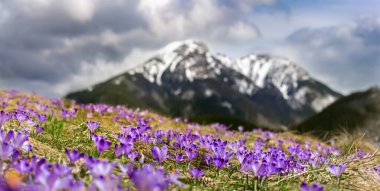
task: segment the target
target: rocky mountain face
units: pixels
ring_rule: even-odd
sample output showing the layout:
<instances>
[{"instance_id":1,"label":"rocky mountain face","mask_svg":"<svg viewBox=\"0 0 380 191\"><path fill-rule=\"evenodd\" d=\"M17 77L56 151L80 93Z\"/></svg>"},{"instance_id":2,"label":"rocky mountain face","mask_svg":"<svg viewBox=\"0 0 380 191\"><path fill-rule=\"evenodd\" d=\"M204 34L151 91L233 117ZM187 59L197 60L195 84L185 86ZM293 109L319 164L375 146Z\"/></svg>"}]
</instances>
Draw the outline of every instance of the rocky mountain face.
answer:
<instances>
[{"instance_id":1,"label":"rocky mountain face","mask_svg":"<svg viewBox=\"0 0 380 191\"><path fill-rule=\"evenodd\" d=\"M294 126L293 128L302 132L310 132L322 138L329 138L333 135L345 132L352 133L357 132L364 135L366 139L376 143L380 146L380 88L372 88L363 92L357 92L342 98L332 104L319 113L299 124Z\"/></svg>"},{"instance_id":2,"label":"rocky mountain face","mask_svg":"<svg viewBox=\"0 0 380 191\"><path fill-rule=\"evenodd\" d=\"M141 65L111 79L78 92L71 93L66 97L83 103L96 102L103 102L113 104L126 104L133 107L148 108L167 115L187 117L191 120L199 122L221 122L233 125L241 124L246 126L276 129L286 129L289 125L300 121L320 111L341 96L341 95L309 76L307 72L292 62L284 58L267 55L251 54L239 59L233 59L221 54L213 54L204 43L193 40L174 42L161 49L157 54Z\"/></svg>"}]
</instances>

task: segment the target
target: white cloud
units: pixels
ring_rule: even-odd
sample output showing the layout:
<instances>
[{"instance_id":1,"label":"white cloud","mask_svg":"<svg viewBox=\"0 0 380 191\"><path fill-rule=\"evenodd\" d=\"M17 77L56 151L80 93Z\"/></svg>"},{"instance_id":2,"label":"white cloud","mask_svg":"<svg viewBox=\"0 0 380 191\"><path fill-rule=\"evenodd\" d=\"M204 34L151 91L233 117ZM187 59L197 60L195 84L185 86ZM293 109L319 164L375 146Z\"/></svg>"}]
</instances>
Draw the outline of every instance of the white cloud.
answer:
<instances>
[{"instance_id":1,"label":"white cloud","mask_svg":"<svg viewBox=\"0 0 380 191\"><path fill-rule=\"evenodd\" d=\"M139 10L145 17L148 23L149 31L158 38L170 40L177 39L191 38L206 39L209 41L219 41L222 39L231 39L227 43L232 41L253 40L258 37L258 29L252 24L246 21L240 16L240 9L237 10L223 4L216 0L200 1L192 0L186 1L186 5L181 4L179 1L171 0L167 0L160 3L156 6L151 5L149 0L142 0L139 5Z\"/></svg>"},{"instance_id":2,"label":"white cloud","mask_svg":"<svg viewBox=\"0 0 380 191\"><path fill-rule=\"evenodd\" d=\"M259 35L258 29L254 26L243 22L238 22L231 26L230 26L227 33L230 38L236 40L240 42L244 42L257 38Z\"/></svg>"},{"instance_id":3,"label":"white cloud","mask_svg":"<svg viewBox=\"0 0 380 191\"><path fill-rule=\"evenodd\" d=\"M49 95L63 95L72 90L87 86L93 83L101 81L113 75L137 64L144 62L153 51L173 41L194 38L202 40L214 47L219 47L244 44L248 41L257 39L259 32L254 24L245 20L250 13L244 10L248 7L251 11L258 3L269 3L261 1L237 2L227 3L219 0L198 1L194 0L185 1L167 0L143 0L139 1L121 0L114 1L92 0L67 0L63 1L45 0L15 0L13 1L0 1L0 61L1 65L0 76L0 83L7 87L18 87L24 90L37 89L45 94L46 87L51 86Z\"/></svg>"},{"instance_id":4,"label":"white cloud","mask_svg":"<svg viewBox=\"0 0 380 191\"><path fill-rule=\"evenodd\" d=\"M12 1L0 1L0 85L28 90L34 89L46 95L61 96L72 90L81 88L108 78L146 60L156 50L173 41L195 38L206 42L212 51L220 51L230 55L237 56L257 50L264 52L278 46L280 41L297 28L308 26L316 27L308 30L298 31L297 38L291 39L283 46L274 51L279 54L294 59L319 79L324 79L338 89L350 90L379 79L369 79L371 75L352 78L356 81L345 79L346 84L340 85L336 77L337 66L355 66L354 61L373 58L362 62L375 64L379 41L375 39L379 20L362 20L360 24L355 22L344 26L339 26L335 24L349 17L345 16L335 16L331 19L331 14L322 14L316 11L312 12L308 9L301 11L293 11L288 15L281 12L256 12L256 7L261 4L270 5L275 4L276 0L238 0L234 1L214 0L142 0L138 1L126 0L67 0L63 1L47 0L14 0ZM346 71L346 76L355 77L354 72ZM368 39L361 36L373 36ZM377 66L371 64L372 69Z\"/></svg>"},{"instance_id":5,"label":"white cloud","mask_svg":"<svg viewBox=\"0 0 380 191\"><path fill-rule=\"evenodd\" d=\"M85 22L91 20L94 14L95 10L95 0L65 0L61 2L63 3L66 10L72 18L80 22Z\"/></svg>"},{"instance_id":6,"label":"white cloud","mask_svg":"<svg viewBox=\"0 0 380 191\"><path fill-rule=\"evenodd\" d=\"M82 73L72 75L68 81L53 89L54 95L64 95L70 91L82 89L90 86L94 84L99 83L108 79L111 77L118 75L139 64L141 64L141 58L147 58L150 56L154 55L155 51L144 50L136 48L132 50L130 54L126 55L123 60L116 63L110 63L109 61L102 59L96 59L94 63L82 63L78 69Z\"/></svg>"},{"instance_id":7,"label":"white cloud","mask_svg":"<svg viewBox=\"0 0 380 191\"><path fill-rule=\"evenodd\" d=\"M380 26L379 17L372 16L370 17L363 17L353 22L349 22L345 24L327 27L313 28L304 28L297 31L290 35L284 45L273 50L273 54L278 54L285 55L296 62L300 65L308 70L314 76L336 89L346 93L376 85L380 80L380 48L380 44L372 42L380 42Z\"/></svg>"},{"instance_id":8,"label":"white cloud","mask_svg":"<svg viewBox=\"0 0 380 191\"><path fill-rule=\"evenodd\" d=\"M235 0L235 2L241 10L245 12L249 12L253 10L257 5L269 5L273 4L277 2L277 0Z\"/></svg>"}]
</instances>

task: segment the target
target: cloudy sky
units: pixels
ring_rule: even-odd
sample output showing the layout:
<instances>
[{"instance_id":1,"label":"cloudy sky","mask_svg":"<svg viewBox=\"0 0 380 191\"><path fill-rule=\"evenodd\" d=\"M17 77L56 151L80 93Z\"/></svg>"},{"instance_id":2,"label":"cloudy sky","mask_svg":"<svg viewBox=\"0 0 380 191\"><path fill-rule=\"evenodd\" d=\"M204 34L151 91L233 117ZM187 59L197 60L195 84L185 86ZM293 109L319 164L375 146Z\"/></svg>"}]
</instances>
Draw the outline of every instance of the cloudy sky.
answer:
<instances>
[{"instance_id":1,"label":"cloudy sky","mask_svg":"<svg viewBox=\"0 0 380 191\"><path fill-rule=\"evenodd\" d=\"M8 1L0 0L0 87L36 92L50 97L63 96L70 91L83 88L111 77L141 63L154 54L156 50L173 41L189 39L198 39L207 43L212 51L224 53L233 57L239 57L251 53L268 53L287 57L303 67L314 77L343 93L347 93L380 84L380 1L376 0L139 0L116 0L112 1L98 0L12 0Z\"/></svg>"}]
</instances>

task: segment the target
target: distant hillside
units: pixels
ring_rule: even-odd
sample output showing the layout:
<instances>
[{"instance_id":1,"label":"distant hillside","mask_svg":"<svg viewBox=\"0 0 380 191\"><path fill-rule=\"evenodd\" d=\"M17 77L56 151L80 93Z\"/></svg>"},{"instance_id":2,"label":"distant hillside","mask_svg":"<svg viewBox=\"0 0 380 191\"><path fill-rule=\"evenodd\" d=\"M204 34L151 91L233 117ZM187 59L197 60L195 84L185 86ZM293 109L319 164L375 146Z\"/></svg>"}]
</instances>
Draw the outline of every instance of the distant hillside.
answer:
<instances>
[{"instance_id":1,"label":"distant hillside","mask_svg":"<svg viewBox=\"0 0 380 191\"><path fill-rule=\"evenodd\" d=\"M211 53L204 43L192 40L171 43L162 49L153 57L141 65L128 71L105 82L97 84L79 92L70 93L67 98L74 99L81 103L93 103L126 104L131 107L137 107L150 109L160 113L172 116L184 116L193 121L202 122L213 122L217 121L236 126L242 124L246 126L276 129L285 129L290 125L312 115L321 110L342 95L332 90L325 85L310 77L306 71L287 59L273 56L251 54L245 57L235 60L223 55Z\"/></svg>"},{"instance_id":2,"label":"distant hillside","mask_svg":"<svg viewBox=\"0 0 380 191\"><path fill-rule=\"evenodd\" d=\"M375 142L380 142L380 88L373 88L363 92L354 93L348 96L342 98L337 101L326 108L321 112L308 119L295 127L294 128L302 132L310 132L321 137L329 137L338 132L342 132L343 129L349 132L352 132L358 130L366 133L366 137Z\"/></svg>"}]
</instances>

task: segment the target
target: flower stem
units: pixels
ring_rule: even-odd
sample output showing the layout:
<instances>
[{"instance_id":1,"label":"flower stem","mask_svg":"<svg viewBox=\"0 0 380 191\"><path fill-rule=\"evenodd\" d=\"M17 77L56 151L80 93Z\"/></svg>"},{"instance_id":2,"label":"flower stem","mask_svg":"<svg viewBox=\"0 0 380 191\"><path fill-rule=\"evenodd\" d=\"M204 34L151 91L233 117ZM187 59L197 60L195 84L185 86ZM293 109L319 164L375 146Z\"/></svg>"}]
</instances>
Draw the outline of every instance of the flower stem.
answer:
<instances>
[{"instance_id":1,"label":"flower stem","mask_svg":"<svg viewBox=\"0 0 380 191\"><path fill-rule=\"evenodd\" d=\"M254 191L257 191L257 185L258 187L257 183L258 179L254 178Z\"/></svg>"},{"instance_id":2,"label":"flower stem","mask_svg":"<svg viewBox=\"0 0 380 191\"><path fill-rule=\"evenodd\" d=\"M338 179L338 188L340 188L341 176L339 176Z\"/></svg>"},{"instance_id":3,"label":"flower stem","mask_svg":"<svg viewBox=\"0 0 380 191\"><path fill-rule=\"evenodd\" d=\"M246 181L245 188L247 187L248 187L248 174L246 174ZM247 189L244 189L244 191L245 190Z\"/></svg>"}]
</instances>

